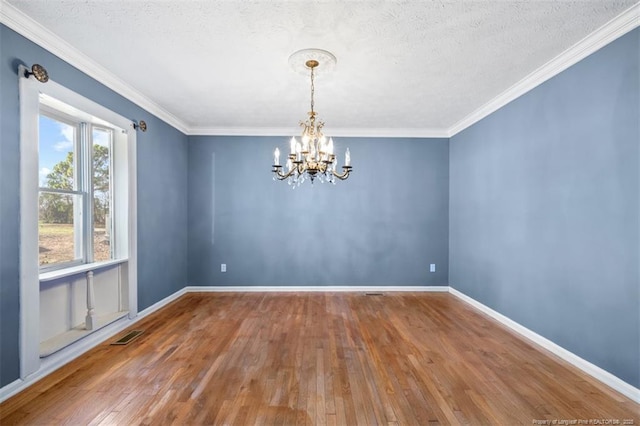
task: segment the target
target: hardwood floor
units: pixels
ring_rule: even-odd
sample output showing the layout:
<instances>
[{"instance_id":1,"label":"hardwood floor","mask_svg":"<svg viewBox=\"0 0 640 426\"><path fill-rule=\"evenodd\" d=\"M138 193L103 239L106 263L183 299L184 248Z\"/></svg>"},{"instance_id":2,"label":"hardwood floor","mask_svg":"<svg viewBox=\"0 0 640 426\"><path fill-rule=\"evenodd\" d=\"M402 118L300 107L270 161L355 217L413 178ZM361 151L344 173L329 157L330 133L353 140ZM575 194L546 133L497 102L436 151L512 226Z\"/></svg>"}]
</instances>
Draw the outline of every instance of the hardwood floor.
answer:
<instances>
[{"instance_id":1,"label":"hardwood floor","mask_svg":"<svg viewBox=\"0 0 640 426\"><path fill-rule=\"evenodd\" d=\"M631 421L638 425L640 406L540 348L534 346L451 295L443 293L387 293L383 296L367 296L362 293L190 293L135 325L134 329L145 329L144 334L126 346L110 346L108 341L0 405L0 424L284 424L400 424L411 425L442 424L533 424L537 420Z\"/></svg>"}]
</instances>

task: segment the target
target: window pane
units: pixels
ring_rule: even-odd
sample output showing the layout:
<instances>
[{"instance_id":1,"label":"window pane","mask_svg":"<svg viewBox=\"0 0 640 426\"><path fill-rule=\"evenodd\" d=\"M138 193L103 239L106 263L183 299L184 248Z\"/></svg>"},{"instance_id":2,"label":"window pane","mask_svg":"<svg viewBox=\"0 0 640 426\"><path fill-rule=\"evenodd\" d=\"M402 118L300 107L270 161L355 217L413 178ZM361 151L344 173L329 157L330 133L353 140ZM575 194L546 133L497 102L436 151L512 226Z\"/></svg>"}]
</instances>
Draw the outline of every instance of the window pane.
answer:
<instances>
[{"instance_id":1,"label":"window pane","mask_svg":"<svg viewBox=\"0 0 640 426\"><path fill-rule=\"evenodd\" d=\"M43 115L39 115L39 185L43 187L59 189L72 190L76 189L75 174L75 161L74 157L75 145L75 141L77 140L76 127Z\"/></svg>"},{"instance_id":2,"label":"window pane","mask_svg":"<svg viewBox=\"0 0 640 426\"><path fill-rule=\"evenodd\" d=\"M111 145L112 132L106 129L94 128L92 132L93 152L93 192L94 196L93 205L93 209L94 261L102 261L112 259L112 251L111 237L112 233L111 206L111 178L110 174L111 152Z\"/></svg>"},{"instance_id":3,"label":"window pane","mask_svg":"<svg viewBox=\"0 0 640 426\"><path fill-rule=\"evenodd\" d=\"M39 263L41 267L51 266L57 264L71 262L82 259L82 247L78 240L80 234L81 196L46 192L42 191L39 195Z\"/></svg>"}]
</instances>

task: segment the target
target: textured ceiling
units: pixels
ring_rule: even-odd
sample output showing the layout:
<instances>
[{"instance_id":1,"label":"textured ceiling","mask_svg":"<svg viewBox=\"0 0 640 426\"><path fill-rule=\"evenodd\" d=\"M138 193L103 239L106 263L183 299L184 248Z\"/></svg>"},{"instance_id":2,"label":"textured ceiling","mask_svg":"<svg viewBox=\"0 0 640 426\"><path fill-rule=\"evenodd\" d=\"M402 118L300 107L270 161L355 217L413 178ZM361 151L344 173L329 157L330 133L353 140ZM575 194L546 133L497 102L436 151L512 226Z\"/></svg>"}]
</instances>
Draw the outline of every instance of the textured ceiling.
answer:
<instances>
[{"instance_id":1,"label":"textured ceiling","mask_svg":"<svg viewBox=\"0 0 640 426\"><path fill-rule=\"evenodd\" d=\"M312 47L330 50L338 59L334 72L316 79L316 106L329 134L366 132L371 129L415 133L452 126L633 5L638 0L518 1L300 1L80 0L4 0L40 24L179 119L188 129L247 129L290 128L293 133L309 108L309 80L288 68L288 56L299 49Z\"/></svg>"}]
</instances>

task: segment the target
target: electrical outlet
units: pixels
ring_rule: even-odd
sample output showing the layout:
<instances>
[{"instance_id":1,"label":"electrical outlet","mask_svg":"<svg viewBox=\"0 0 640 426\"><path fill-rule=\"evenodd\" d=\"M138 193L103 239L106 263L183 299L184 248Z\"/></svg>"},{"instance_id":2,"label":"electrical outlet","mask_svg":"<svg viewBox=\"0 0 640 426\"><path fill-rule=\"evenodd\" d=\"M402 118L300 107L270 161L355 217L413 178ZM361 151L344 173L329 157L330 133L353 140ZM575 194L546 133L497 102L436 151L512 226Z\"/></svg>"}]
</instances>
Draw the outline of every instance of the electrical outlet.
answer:
<instances>
[{"instance_id":1,"label":"electrical outlet","mask_svg":"<svg viewBox=\"0 0 640 426\"><path fill-rule=\"evenodd\" d=\"M223 263L222 265L221 263L221 272L226 272L227 270L227 265Z\"/></svg>"},{"instance_id":2,"label":"electrical outlet","mask_svg":"<svg viewBox=\"0 0 640 426\"><path fill-rule=\"evenodd\" d=\"M436 270L436 264L430 264L430 272L435 272Z\"/></svg>"}]
</instances>

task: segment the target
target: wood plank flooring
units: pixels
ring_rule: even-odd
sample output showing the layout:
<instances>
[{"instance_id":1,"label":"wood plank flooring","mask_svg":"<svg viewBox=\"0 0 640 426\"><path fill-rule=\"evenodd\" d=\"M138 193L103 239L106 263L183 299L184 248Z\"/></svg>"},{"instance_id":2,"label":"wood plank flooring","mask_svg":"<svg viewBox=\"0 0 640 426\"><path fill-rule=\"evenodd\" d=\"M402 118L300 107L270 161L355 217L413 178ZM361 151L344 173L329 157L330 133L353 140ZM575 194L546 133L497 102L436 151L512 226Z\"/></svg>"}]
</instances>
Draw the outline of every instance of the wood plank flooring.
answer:
<instances>
[{"instance_id":1,"label":"wood plank flooring","mask_svg":"<svg viewBox=\"0 0 640 426\"><path fill-rule=\"evenodd\" d=\"M446 293L387 293L383 296L367 296L362 293L189 293L132 327L146 332L127 346L101 345L0 405L0 424L121 424L235 424L422 425L453 424L534 424L535 420L590 421L640 422L640 406L549 353L525 341L495 321Z\"/></svg>"}]
</instances>

